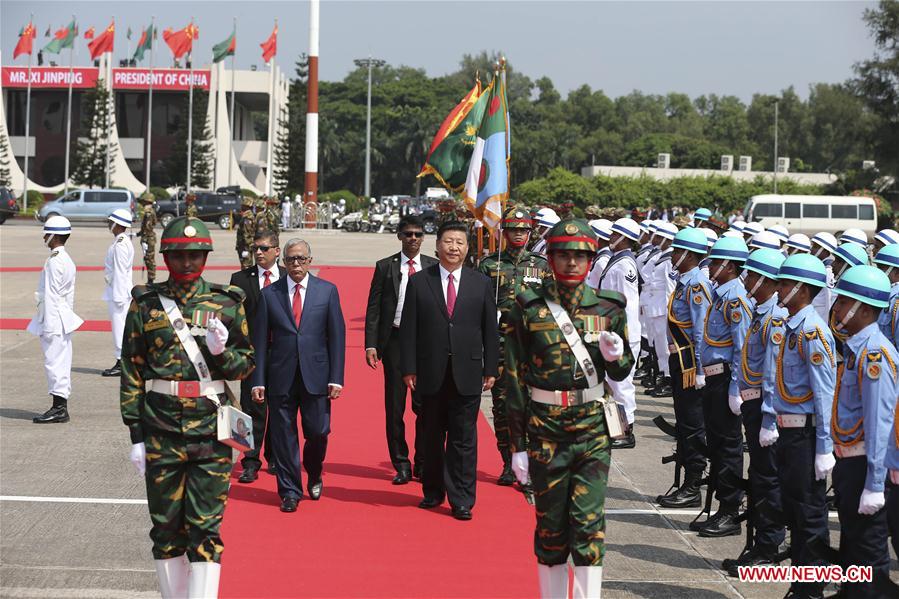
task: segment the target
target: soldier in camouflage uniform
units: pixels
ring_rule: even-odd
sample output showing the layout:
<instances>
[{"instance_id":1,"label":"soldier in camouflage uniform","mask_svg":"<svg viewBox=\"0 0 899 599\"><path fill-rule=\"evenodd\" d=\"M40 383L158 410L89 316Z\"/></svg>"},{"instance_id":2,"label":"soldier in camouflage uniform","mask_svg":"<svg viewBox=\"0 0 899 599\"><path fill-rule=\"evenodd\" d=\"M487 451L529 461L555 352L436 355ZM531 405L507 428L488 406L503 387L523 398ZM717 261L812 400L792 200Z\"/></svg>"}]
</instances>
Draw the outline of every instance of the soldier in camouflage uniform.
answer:
<instances>
[{"instance_id":1,"label":"soldier in camouflage uniform","mask_svg":"<svg viewBox=\"0 0 899 599\"><path fill-rule=\"evenodd\" d=\"M208 228L199 219L177 217L164 229L160 248L171 276L163 283L134 287L125 325L120 394L122 418L128 427L133 445L130 459L145 478L152 530L153 551L162 597L216 597L223 546L219 531L228 494L232 460L231 447L217 441L217 410L210 396L226 403L225 381L245 378L252 372L255 362L242 300L245 294L237 287L208 283L200 276L212 244ZM204 396L199 374L175 331L189 325L212 379ZM161 297L172 298L182 314L169 318L163 307Z\"/></svg>"},{"instance_id":2,"label":"soldier in camouflage uniform","mask_svg":"<svg viewBox=\"0 0 899 599\"><path fill-rule=\"evenodd\" d=\"M574 564L575 597L600 597L605 530L604 505L610 459L610 441L603 408L603 377L622 381L635 363L626 337L625 297L614 291L595 291L584 282L596 247L596 236L585 221L565 218L549 231L547 248L554 279L520 294L506 317L505 365L508 384L507 404L515 475L522 482L530 474L534 488L537 522L534 538L541 597L567 597L569 554ZM566 334L575 334L590 357L584 372L566 340Z\"/></svg>"},{"instance_id":3,"label":"soldier in camouflage uniform","mask_svg":"<svg viewBox=\"0 0 899 599\"><path fill-rule=\"evenodd\" d=\"M196 198L196 194L187 194L185 197L185 215L189 217L198 218L198 209L195 203Z\"/></svg>"},{"instance_id":4,"label":"soldier in camouflage uniform","mask_svg":"<svg viewBox=\"0 0 899 599\"><path fill-rule=\"evenodd\" d=\"M264 198L257 198L254 202L255 214L255 222L256 230L264 230L268 229L269 223L269 218L266 213L266 203Z\"/></svg>"},{"instance_id":5,"label":"soldier in camouflage uniform","mask_svg":"<svg viewBox=\"0 0 899 599\"><path fill-rule=\"evenodd\" d=\"M155 199L152 193L146 192L140 196L139 203L143 205L141 212L141 226L138 235L141 239L141 245L143 252L143 256L145 267L147 271L147 283L152 284L155 279L156 270L155 255L156 239L155 228L157 221L157 217L155 207Z\"/></svg>"},{"instance_id":6,"label":"soldier in camouflage uniform","mask_svg":"<svg viewBox=\"0 0 899 599\"><path fill-rule=\"evenodd\" d=\"M526 248L533 225L530 215L524 207L516 206L506 212L502 220L503 236L506 242L504 250L486 256L481 260L478 270L490 278L497 289L497 305L500 321L500 331L503 326L503 319L508 313L520 293L531 287L541 287L543 279L551 277L547 261L543 256L529 252ZM502 358L505 335L500 335L500 353L499 376L491 391L493 399L492 409L497 446L503 460L503 470L496 483L505 486L511 485L516 481L511 468L511 452L509 444L509 431L506 410L506 392L503 362Z\"/></svg>"},{"instance_id":7,"label":"soldier in camouflage uniform","mask_svg":"<svg viewBox=\"0 0 899 599\"><path fill-rule=\"evenodd\" d=\"M265 200L265 208L264 213L266 224L265 228L276 233L280 232L281 215L280 212L280 204L276 197L267 197Z\"/></svg>"},{"instance_id":8,"label":"soldier in camouflage uniform","mask_svg":"<svg viewBox=\"0 0 899 599\"><path fill-rule=\"evenodd\" d=\"M256 231L256 219L252 208L254 203L252 199L244 195L241 207L242 209L237 227L236 238L236 246L235 246L242 269L248 268L254 264L254 258L250 250L252 246Z\"/></svg>"}]
</instances>

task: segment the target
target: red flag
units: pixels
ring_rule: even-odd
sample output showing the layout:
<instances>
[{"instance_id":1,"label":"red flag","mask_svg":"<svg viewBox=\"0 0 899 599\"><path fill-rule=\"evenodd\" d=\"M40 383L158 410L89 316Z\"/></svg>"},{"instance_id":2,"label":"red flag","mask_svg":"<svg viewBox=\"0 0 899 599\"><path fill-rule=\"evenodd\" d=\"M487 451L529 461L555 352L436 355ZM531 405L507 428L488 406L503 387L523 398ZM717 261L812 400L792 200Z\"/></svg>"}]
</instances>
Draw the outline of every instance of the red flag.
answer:
<instances>
[{"instance_id":1,"label":"red flag","mask_svg":"<svg viewBox=\"0 0 899 599\"><path fill-rule=\"evenodd\" d=\"M192 23L182 29L177 31L172 31L170 27L163 32L163 38L165 42L170 48L173 53L175 60L192 51L192 42L198 38L198 28Z\"/></svg>"},{"instance_id":2,"label":"red flag","mask_svg":"<svg viewBox=\"0 0 899 599\"><path fill-rule=\"evenodd\" d=\"M29 23L22 31L20 34L19 39L13 53L13 57L14 59L21 54L25 54L32 55L33 41L36 35L36 31L32 23Z\"/></svg>"},{"instance_id":3,"label":"red flag","mask_svg":"<svg viewBox=\"0 0 899 599\"><path fill-rule=\"evenodd\" d=\"M66 26L56 31L53 38L60 40L64 40L69 37L71 32L68 26ZM74 33L77 37L77 26Z\"/></svg>"},{"instance_id":4,"label":"red flag","mask_svg":"<svg viewBox=\"0 0 899 599\"><path fill-rule=\"evenodd\" d=\"M260 45L263 51L262 56L264 62L270 62L277 52L277 40L278 28L276 24L269 38Z\"/></svg>"},{"instance_id":5,"label":"red flag","mask_svg":"<svg viewBox=\"0 0 899 599\"><path fill-rule=\"evenodd\" d=\"M112 52L114 48L115 27L113 21L106 29L106 30L93 40L88 46L91 56L91 60L95 60L98 56L106 52Z\"/></svg>"},{"instance_id":6,"label":"red flag","mask_svg":"<svg viewBox=\"0 0 899 599\"><path fill-rule=\"evenodd\" d=\"M92 25L89 29L84 32L84 39L90 40L94 39L95 33L95 29Z\"/></svg>"},{"instance_id":7,"label":"red flag","mask_svg":"<svg viewBox=\"0 0 899 599\"><path fill-rule=\"evenodd\" d=\"M147 31L145 28L142 32L138 42L137 45L138 48L144 46L147 40Z\"/></svg>"}]
</instances>

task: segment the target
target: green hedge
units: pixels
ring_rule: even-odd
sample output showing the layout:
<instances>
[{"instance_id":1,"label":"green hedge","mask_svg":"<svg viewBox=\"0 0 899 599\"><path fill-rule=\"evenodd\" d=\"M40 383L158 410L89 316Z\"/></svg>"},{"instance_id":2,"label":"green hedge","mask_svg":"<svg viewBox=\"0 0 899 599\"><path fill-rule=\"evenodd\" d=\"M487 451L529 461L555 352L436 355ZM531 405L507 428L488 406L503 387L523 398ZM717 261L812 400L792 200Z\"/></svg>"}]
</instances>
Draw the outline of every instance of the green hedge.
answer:
<instances>
[{"instance_id":1,"label":"green hedge","mask_svg":"<svg viewBox=\"0 0 899 599\"><path fill-rule=\"evenodd\" d=\"M40 192L31 188L28 192L27 212L25 209L25 204L23 196L20 195L17 199L20 209L26 214L32 214L37 212L43 205L45 201L44 195Z\"/></svg>"},{"instance_id":2,"label":"green hedge","mask_svg":"<svg viewBox=\"0 0 899 599\"><path fill-rule=\"evenodd\" d=\"M170 195L166 189L161 187L151 186L150 191L153 195L155 200L166 200L170 199Z\"/></svg>"},{"instance_id":3,"label":"green hedge","mask_svg":"<svg viewBox=\"0 0 899 599\"><path fill-rule=\"evenodd\" d=\"M367 207L367 203L362 199L358 198L352 191L345 189L324 193L319 195L319 201L329 201L338 204L340 199L344 199L346 203L346 213L354 212L360 210L364 207Z\"/></svg>"}]
</instances>

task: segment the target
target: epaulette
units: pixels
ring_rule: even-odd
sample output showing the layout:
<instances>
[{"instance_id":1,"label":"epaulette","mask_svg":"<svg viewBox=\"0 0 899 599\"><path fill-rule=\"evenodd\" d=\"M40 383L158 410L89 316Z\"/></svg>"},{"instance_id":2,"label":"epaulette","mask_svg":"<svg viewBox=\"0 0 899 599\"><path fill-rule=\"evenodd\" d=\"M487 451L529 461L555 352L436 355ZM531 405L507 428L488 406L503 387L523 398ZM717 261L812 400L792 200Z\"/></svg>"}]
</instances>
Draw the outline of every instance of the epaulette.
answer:
<instances>
[{"instance_id":1,"label":"epaulette","mask_svg":"<svg viewBox=\"0 0 899 599\"><path fill-rule=\"evenodd\" d=\"M58 255L59 253L59 251L58 250L54 250L50 255L49 257L52 258Z\"/></svg>"},{"instance_id":2,"label":"epaulette","mask_svg":"<svg viewBox=\"0 0 899 599\"><path fill-rule=\"evenodd\" d=\"M516 300L521 307L523 308L536 301L541 299L541 297L535 290L531 288L527 288L516 296Z\"/></svg>"},{"instance_id":3,"label":"epaulette","mask_svg":"<svg viewBox=\"0 0 899 599\"><path fill-rule=\"evenodd\" d=\"M131 293L132 297L136 300L138 300L147 295L158 292L154 284L149 284L147 285L137 285L132 288Z\"/></svg>"},{"instance_id":4,"label":"epaulette","mask_svg":"<svg viewBox=\"0 0 899 599\"><path fill-rule=\"evenodd\" d=\"M207 282L209 288L223 293L231 297L238 302L242 302L245 298L245 292L239 287L232 285L213 283Z\"/></svg>"},{"instance_id":5,"label":"epaulette","mask_svg":"<svg viewBox=\"0 0 899 599\"><path fill-rule=\"evenodd\" d=\"M627 307L627 301L625 296L619 292L611 290L598 290L596 294L600 299L606 300L614 303L623 309Z\"/></svg>"}]
</instances>

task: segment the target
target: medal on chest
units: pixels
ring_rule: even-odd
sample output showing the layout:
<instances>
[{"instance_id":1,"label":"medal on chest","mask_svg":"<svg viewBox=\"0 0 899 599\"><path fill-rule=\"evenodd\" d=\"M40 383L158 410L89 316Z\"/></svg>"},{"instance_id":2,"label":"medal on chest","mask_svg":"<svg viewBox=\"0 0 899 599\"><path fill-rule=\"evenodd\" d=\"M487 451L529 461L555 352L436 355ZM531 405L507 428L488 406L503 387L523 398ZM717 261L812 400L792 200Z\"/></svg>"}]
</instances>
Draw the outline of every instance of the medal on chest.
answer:
<instances>
[{"instance_id":1,"label":"medal on chest","mask_svg":"<svg viewBox=\"0 0 899 599\"><path fill-rule=\"evenodd\" d=\"M600 333L605 329L604 317L596 315L581 315L584 331L584 341L587 343L593 343L598 342Z\"/></svg>"},{"instance_id":2,"label":"medal on chest","mask_svg":"<svg viewBox=\"0 0 899 599\"><path fill-rule=\"evenodd\" d=\"M191 326L190 333L194 336L205 336L209 320L214 314L214 313L207 310L197 308L193 313L191 319Z\"/></svg>"}]
</instances>

